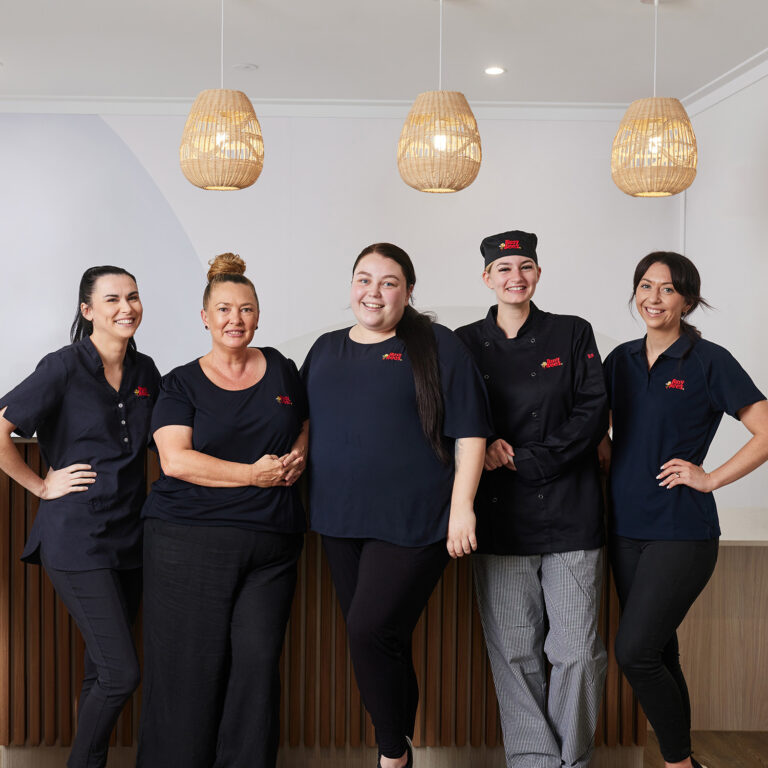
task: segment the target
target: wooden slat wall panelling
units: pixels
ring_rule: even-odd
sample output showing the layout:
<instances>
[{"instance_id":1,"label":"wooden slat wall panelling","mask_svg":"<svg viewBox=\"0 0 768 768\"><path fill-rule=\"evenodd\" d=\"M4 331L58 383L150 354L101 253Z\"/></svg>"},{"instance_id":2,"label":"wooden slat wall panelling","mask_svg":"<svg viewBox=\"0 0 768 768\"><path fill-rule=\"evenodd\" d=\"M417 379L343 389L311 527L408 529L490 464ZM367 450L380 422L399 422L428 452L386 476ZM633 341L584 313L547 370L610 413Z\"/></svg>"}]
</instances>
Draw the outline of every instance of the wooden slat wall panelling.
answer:
<instances>
[{"instance_id":1,"label":"wooden slat wall panelling","mask_svg":"<svg viewBox=\"0 0 768 768\"><path fill-rule=\"evenodd\" d=\"M41 720L42 712L41 699L43 694L41 673L42 669L41 612L41 569L37 567L26 568L27 598L27 687L29 702L28 738L30 743L39 744L41 740ZM39 499L32 494L27 494L26 525L26 537L30 534L39 506ZM39 473L41 469L40 453L37 445L31 444L27 446L28 451L27 458L29 465Z\"/></svg>"},{"instance_id":2,"label":"wooden slat wall panelling","mask_svg":"<svg viewBox=\"0 0 768 768\"><path fill-rule=\"evenodd\" d=\"M441 651L441 669L440 676L442 689L440 703L440 746L451 746L454 742L454 732L456 693L455 664L456 654L456 585L457 561L453 560L448 566L444 574L442 586L442 624Z\"/></svg>"},{"instance_id":3,"label":"wooden slat wall panelling","mask_svg":"<svg viewBox=\"0 0 768 768\"><path fill-rule=\"evenodd\" d=\"M26 599L25 565L20 559L25 544L26 526L26 492L20 485L12 484L11 529L11 556L12 632L11 636L12 660L12 740L15 745L25 744L26 739ZM25 448L25 454L28 454L28 444Z\"/></svg>"},{"instance_id":4,"label":"wooden slat wall panelling","mask_svg":"<svg viewBox=\"0 0 768 768\"><path fill-rule=\"evenodd\" d=\"M426 609L427 628L426 651L426 672L424 680L424 686L420 685L420 700L424 701L425 717L425 746L438 746L440 715L440 674L441 668L440 659L442 639L442 624L441 620L442 598L442 581L434 590L428 601Z\"/></svg>"},{"instance_id":5,"label":"wooden slat wall panelling","mask_svg":"<svg viewBox=\"0 0 768 768\"><path fill-rule=\"evenodd\" d=\"M457 594L456 629L456 703L455 726L455 745L461 747L466 745L468 736L470 689L470 663L472 630L471 619L472 591L470 561L466 558L461 558L456 565Z\"/></svg>"},{"instance_id":6,"label":"wooden slat wall panelling","mask_svg":"<svg viewBox=\"0 0 768 768\"><path fill-rule=\"evenodd\" d=\"M10 575L11 545L11 482L7 475L0 471L0 743L6 745L10 743L11 713L11 652L10 648L11 624L11 580Z\"/></svg>"},{"instance_id":7,"label":"wooden slat wall panelling","mask_svg":"<svg viewBox=\"0 0 768 768\"><path fill-rule=\"evenodd\" d=\"M18 559L37 510L37 499L0 475L0 699L0 744L71 744L76 720L76 701L82 676L82 639L41 569L25 567ZM375 746L374 728L362 704L350 661L346 630L318 535L309 532L298 566L298 581L280 666L282 678L281 745L313 747ZM450 563L415 628L413 642L414 664L421 693L413 743L423 746L494 746L501 743L498 709L479 616L473 596L471 561L464 558ZM608 676L597 742L611 745L644 743L647 725L643 716L617 666L611 643L618 625L618 601L606 567L606 592L603 598L601 624L609 652ZM135 742L140 702L138 694L122 713L112 741L126 747ZM21 444L20 448L31 465L40 467L39 452L35 444ZM148 483L158 476L157 458L152 453L148 463ZM140 618L135 635L140 640Z\"/></svg>"}]
</instances>

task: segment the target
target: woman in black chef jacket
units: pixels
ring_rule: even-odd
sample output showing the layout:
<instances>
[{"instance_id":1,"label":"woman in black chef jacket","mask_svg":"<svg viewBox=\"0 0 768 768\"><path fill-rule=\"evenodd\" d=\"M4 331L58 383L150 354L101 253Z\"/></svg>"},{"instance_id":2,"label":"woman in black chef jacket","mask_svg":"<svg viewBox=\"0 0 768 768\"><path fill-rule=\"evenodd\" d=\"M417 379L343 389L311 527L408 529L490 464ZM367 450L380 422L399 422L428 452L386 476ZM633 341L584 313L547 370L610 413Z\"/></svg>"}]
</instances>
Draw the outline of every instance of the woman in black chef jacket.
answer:
<instances>
[{"instance_id":1,"label":"woman in black chef jacket","mask_svg":"<svg viewBox=\"0 0 768 768\"><path fill-rule=\"evenodd\" d=\"M303 469L306 446L306 399L295 365L273 348L249 347L259 320L259 305L254 286L244 274L245 262L231 253L212 259L203 300L202 319L211 336L212 348L207 354L166 374L151 422L163 472L145 503L144 681L138 764L144 768L210 768L214 765L230 768L267 768L275 765L279 736L279 659L296 580L296 564L302 545L306 519L296 489L291 487Z\"/></svg>"},{"instance_id":2,"label":"woman in black chef jacket","mask_svg":"<svg viewBox=\"0 0 768 768\"><path fill-rule=\"evenodd\" d=\"M409 737L413 736L418 690L411 654L411 636L416 623L449 558L469 554L476 546L473 500L482 467L488 425L487 404L479 374L456 335L409 306L416 277L410 257L398 246L380 242L365 248L354 263L350 305L357 321L353 327L323 335L312 346L301 371L307 385L310 413L310 515L312 528L320 532L348 631L351 656L361 695L375 727L381 768L400 768L413 763Z\"/></svg>"},{"instance_id":3,"label":"woman in black chef jacket","mask_svg":"<svg viewBox=\"0 0 768 768\"><path fill-rule=\"evenodd\" d=\"M606 381L612 416L613 442L610 460L611 536L609 552L622 611L615 644L616 657L654 729L666 766L681 768L701 767L691 753L689 696L680 663L676 630L715 569L720 531L713 491L746 475L768 459L768 402L728 350L708 341L685 319L702 303L699 272L688 258L673 252L654 252L643 258L634 269L633 300L646 328L646 337L619 345L605 360ZM742 422L753 436L733 457L708 473L702 466L724 411ZM610 444L600 446L608 461Z\"/></svg>"},{"instance_id":4,"label":"woman in black chef jacket","mask_svg":"<svg viewBox=\"0 0 768 768\"><path fill-rule=\"evenodd\" d=\"M457 330L478 364L488 390L495 433L486 450L485 466L476 501L479 549L473 560L476 594L498 698L508 765L587 766L592 753L606 667L606 653L596 630L602 582L603 508L596 449L607 427L607 402L600 360L590 324L579 317L552 314L539 309L532 301L540 276L536 234L512 231L484 238L480 248L486 266L482 278L498 299L485 318ZM548 684L544 656L553 666Z\"/></svg>"},{"instance_id":5,"label":"woman in black chef jacket","mask_svg":"<svg viewBox=\"0 0 768 768\"><path fill-rule=\"evenodd\" d=\"M85 640L84 677L78 707L77 733L68 761L69 768L94 768L106 765L109 736L124 705L139 683L139 667L130 629L141 597L141 527L139 515L145 495L144 459L152 407L159 388L159 373L150 358L136 351L134 336L143 314L135 278L121 267L101 266L88 269L81 279L76 317L71 330L72 344L44 357L33 373L0 400L0 469L42 500L22 560L42 565ZM41 453L49 469L43 479L23 462L10 437L13 431L27 438L37 432Z\"/></svg>"}]
</instances>

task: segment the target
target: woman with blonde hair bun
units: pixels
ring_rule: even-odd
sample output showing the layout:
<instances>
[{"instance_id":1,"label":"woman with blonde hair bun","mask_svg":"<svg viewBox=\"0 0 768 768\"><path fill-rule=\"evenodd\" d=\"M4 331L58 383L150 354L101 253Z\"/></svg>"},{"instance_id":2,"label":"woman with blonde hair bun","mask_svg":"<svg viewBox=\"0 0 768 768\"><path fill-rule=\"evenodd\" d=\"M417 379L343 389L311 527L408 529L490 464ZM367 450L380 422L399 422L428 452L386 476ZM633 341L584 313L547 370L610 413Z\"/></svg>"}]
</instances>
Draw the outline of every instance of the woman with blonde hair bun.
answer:
<instances>
[{"instance_id":1,"label":"woman with blonde hair bun","mask_svg":"<svg viewBox=\"0 0 768 768\"><path fill-rule=\"evenodd\" d=\"M245 275L245 262L233 253L213 258L203 298L202 320L211 337L211 350L202 357L177 368L164 377L151 427L163 471L145 504L144 691L138 763L143 768L274 767L279 737L279 658L296 581L296 565L302 546L306 518L294 483L303 470L307 443L305 392L294 363L272 348L248 347L258 326L259 304L254 286Z\"/></svg>"}]
</instances>

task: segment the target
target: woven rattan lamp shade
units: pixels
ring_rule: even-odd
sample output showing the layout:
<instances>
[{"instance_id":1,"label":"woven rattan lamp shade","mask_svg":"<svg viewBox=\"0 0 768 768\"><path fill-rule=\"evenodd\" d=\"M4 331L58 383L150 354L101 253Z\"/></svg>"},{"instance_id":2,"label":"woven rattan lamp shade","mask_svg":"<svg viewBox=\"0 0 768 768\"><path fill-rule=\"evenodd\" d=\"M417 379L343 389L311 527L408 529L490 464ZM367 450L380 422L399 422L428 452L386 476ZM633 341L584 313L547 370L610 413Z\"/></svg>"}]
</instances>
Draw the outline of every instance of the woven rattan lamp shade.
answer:
<instances>
[{"instance_id":1,"label":"woven rattan lamp shade","mask_svg":"<svg viewBox=\"0 0 768 768\"><path fill-rule=\"evenodd\" d=\"M421 192L444 193L458 191L468 186L476 179L481 163L481 142L475 118L464 95L458 92L440 90L424 92L417 97L406 119L398 144L397 153L398 169L405 183Z\"/></svg>"},{"instance_id":2,"label":"woven rattan lamp shade","mask_svg":"<svg viewBox=\"0 0 768 768\"><path fill-rule=\"evenodd\" d=\"M239 190L250 186L256 181L262 171L264 153L261 129L252 105L246 94L240 91L221 89L212 89L201 92L193 103L183 132L180 149L180 164L185 177L194 185L209 190Z\"/></svg>"},{"instance_id":3,"label":"woven rattan lamp shade","mask_svg":"<svg viewBox=\"0 0 768 768\"><path fill-rule=\"evenodd\" d=\"M653 197L674 195L690 187L696 175L697 146L693 128L684 108L678 99L653 97L635 100L625 113L613 142L611 161L612 179L621 190L632 196Z\"/></svg>"}]
</instances>

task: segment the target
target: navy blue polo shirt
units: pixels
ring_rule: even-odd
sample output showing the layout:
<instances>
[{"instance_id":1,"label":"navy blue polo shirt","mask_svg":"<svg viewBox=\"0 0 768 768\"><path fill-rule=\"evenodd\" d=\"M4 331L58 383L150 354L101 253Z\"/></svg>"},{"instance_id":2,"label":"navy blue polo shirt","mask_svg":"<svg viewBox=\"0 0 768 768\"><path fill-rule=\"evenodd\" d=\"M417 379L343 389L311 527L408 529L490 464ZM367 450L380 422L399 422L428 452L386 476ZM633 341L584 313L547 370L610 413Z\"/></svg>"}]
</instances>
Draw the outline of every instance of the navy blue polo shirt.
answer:
<instances>
[{"instance_id":1,"label":"navy blue polo shirt","mask_svg":"<svg viewBox=\"0 0 768 768\"><path fill-rule=\"evenodd\" d=\"M58 469L77 463L89 464L98 475L87 491L68 494L58 499L40 501L39 510L22 556L27 562L40 563L40 549L44 549L47 562L57 570L127 569L141 566L141 527L139 515L145 496L144 460L152 408L159 389L160 375L151 358L128 348L126 353L120 390L116 391L105 379L102 360L88 337L44 357L33 373L0 400L0 408L7 406L5 418L16 426L15 432L29 439L36 431L42 456L48 465Z\"/></svg>"},{"instance_id":2,"label":"navy blue polo shirt","mask_svg":"<svg viewBox=\"0 0 768 768\"><path fill-rule=\"evenodd\" d=\"M266 360L265 374L255 385L243 390L222 389L208 379L197 360L176 368L163 378L162 389L152 416L152 433L165 426L178 425L192 428L192 446L194 450L227 461L251 464L269 453L279 456L289 453L308 414L304 387L294 363L272 348L261 348ZM305 530L305 516L296 486L263 488L254 486L225 488L202 486L163 474L153 485L141 515L187 525L228 526L282 533L299 533Z\"/></svg>"},{"instance_id":3,"label":"navy blue polo shirt","mask_svg":"<svg viewBox=\"0 0 768 768\"><path fill-rule=\"evenodd\" d=\"M372 344L354 342L346 329L322 335L310 350L302 368L308 394L310 414L310 517L312 529L326 535L345 538L371 538L405 546L425 546L446 538L454 473L454 463L441 464L423 432L417 409L413 373L404 342L396 337ZM452 457L455 439L463 437L486 437L491 433L486 394L477 369L464 346L449 329L433 323L445 411L443 427L446 448Z\"/></svg>"},{"instance_id":4,"label":"navy blue polo shirt","mask_svg":"<svg viewBox=\"0 0 768 768\"><path fill-rule=\"evenodd\" d=\"M485 318L455 330L476 360L488 391L495 434L513 446L516 471L505 467L483 472L476 499L478 551L485 554L528 555L594 549L604 544L604 504L598 473L596 447L608 428L608 408L601 363L590 324L579 317L546 313L531 303L529 316L514 338L508 338L497 323L498 307L492 307Z\"/></svg>"},{"instance_id":5,"label":"navy blue polo shirt","mask_svg":"<svg viewBox=\"0 0 768 768\"><path fill-rule=\"evenodd\" d=\"M612 503L612 532L623 537L651 540L704 540L719 537L720 531L713 493L703 493L681 484L669 490L659 486L657 478L662 464L676 457L698 465L702 465L724 412L736 418L739 410L765 398L739 364L726 349L703 339L694 340L684 334L659 356L649 372L644 339L624 343L612 351L605 361L606 386L612 411L613 445L610 479L610 496Z\"/></svg>"}]
</instances>

